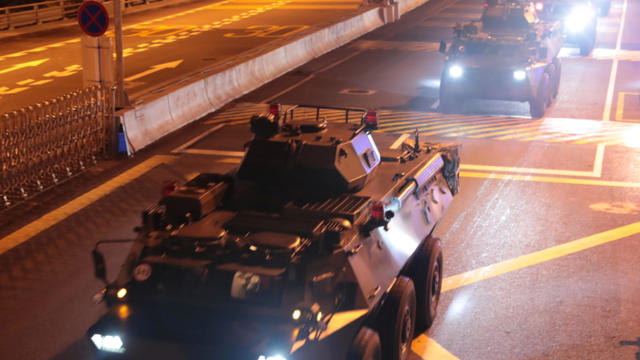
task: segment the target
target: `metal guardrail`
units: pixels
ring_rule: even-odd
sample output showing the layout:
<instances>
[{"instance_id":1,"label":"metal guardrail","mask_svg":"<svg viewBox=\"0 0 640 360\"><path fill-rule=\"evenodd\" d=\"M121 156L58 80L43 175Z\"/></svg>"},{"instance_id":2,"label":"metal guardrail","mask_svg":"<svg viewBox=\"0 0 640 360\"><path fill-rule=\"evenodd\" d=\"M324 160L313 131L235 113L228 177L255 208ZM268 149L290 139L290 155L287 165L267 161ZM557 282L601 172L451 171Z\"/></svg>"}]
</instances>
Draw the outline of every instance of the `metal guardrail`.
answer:
<instances>
[{"instance_id":1,"label":"metal guardrail","mask_svg":"<svg viewBox=\"0 0 640 360\"><path fill-rule=\"evenodd\" d=\"M0 30L9 30L58 21L71 20L76 18L78 9L83 1L81 0L50 0L29 4L4 7L0 7ZM122 0L125 14L128 8L140 6L165 1L163 0ZM103 1L105 5L113 2L112 0Z\"/></svg>"},{"instance_id":2,"label":"metal guardrail","mask_svg":"<svg viewBox=\"0 0 640 360\"><path fill-rule=\"evenodd\" d=\"M0 210L7 208L60 182L80 172L96 162L96 158L107 154L107 149L111 144L113 135L114 94L112 88L98 87L89 87L45 102L0 115Z\"/></svg>"}]
</instances>

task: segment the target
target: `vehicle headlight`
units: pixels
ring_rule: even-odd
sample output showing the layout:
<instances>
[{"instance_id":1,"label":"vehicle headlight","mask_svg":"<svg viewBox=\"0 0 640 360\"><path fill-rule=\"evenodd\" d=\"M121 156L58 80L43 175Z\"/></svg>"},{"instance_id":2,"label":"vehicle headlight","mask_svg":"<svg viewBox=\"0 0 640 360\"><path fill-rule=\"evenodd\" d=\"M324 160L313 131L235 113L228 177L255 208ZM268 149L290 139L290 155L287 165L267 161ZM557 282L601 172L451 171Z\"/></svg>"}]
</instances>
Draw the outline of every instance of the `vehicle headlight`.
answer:
<instances>
[{"instance_id":1,"label":"vehicle headlight","mask_svg":"<svg viewBox=\"0 0 640 360\"><path fill-rule=\"evenodd\" d=\"M450 67L449 68L449 76L453 78L460 78L463 74L464 72L462 67L458 65L454 65Z\"/></svg>"},{"instance_id":2,"label":"vehicle headlight","mask_svg":"<svg viewBox=\"0 0 640 360\"><path fill-rule=\"evenodd\" d=\"M571 32L579 32L584 30L587 25L591 22L595 15L595 14L592 8L588 6L578 6L573 8L565 20L565 27Z\"/></svg>"},{"instance_id":3,"label":"vehicle headlight","mask_svg":"<svg viewBox=\"0 0 640 360\"><path fill-rule=\"evenodd\" d=\"M260 355L258 358L258 360L287 360L286 357L283 356L279 354L275 354L277 355L272 355L268 356L264 355Z\"/></svg>"},{"instance_id":4,"label":"vehicle headlight","mask_svg":"<svg viewBox=\"0 0 640 360\"><path fill-rule=\"evenodd\" d=\"M523 70L516 70L513 72L513 76L514 80L519 81L521 81L525 79L526 77L526 72Z\"/></svg>"},{"instance_id":5,"label":"vehicle headlight","mask_svg":"<svg viewBox=\"0 0 640 360\"><path fill-rule=\"evenodd\" d=\"M125 350L124 345L119 335L109 335L95 334L91 336L91 340L98 350L103 351L115 353L124 353Z\"/></svg>"}]
</instances>

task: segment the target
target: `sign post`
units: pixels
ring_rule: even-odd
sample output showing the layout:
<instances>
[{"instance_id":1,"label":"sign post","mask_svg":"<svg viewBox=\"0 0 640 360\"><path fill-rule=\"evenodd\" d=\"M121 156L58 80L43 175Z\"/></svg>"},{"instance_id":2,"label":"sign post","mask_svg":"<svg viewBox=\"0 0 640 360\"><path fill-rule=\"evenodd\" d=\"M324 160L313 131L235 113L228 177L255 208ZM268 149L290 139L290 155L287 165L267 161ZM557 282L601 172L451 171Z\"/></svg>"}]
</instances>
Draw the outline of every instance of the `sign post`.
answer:
<instances>
[{"instance_id":1,"label":"sign post","mask_svg":"<svg viewBox=\"0 0 640 360\"><path fill-rule=\"evenodd\" d=\"M78 22L81 28L86 35L82 37L83 51L84 85L98 84L111 86L114 82L112 40L103 36L109 25L109 16L103 4L97 1L89 0L82 3L78 11ZM115 0L114 5L116 32L116 72L117 76L116 107L123 107L128 105L128 100L124 87L124 69L122 49L122 41L121 0Z\"/></svg>"}]
</instances>

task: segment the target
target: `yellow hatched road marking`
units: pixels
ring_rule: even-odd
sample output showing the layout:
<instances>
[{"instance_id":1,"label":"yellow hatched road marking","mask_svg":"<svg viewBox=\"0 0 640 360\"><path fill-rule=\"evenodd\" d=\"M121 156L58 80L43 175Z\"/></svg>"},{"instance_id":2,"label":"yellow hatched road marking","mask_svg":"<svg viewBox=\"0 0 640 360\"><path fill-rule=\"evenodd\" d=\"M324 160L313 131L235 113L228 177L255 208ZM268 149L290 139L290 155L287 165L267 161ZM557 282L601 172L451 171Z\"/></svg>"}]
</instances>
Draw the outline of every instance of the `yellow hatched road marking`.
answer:
<instances>
[{"instance_id":1,"label":"yellow hatched road marking","mask_svg":"<svg viewBox=\"0 0 640 360\"><path fill-rule=\"evenodd\" d=\"M515 125L522 124L522 119L515 119L510 121L504 120L498 123L499 126L493 126L494 123L490 121L484 122L479 125L466 126L458 130L455 134L455 136L461 136L469 134L507 128L511 127Z\"/></svg>"},{"instance_id":2,"label":"yellow hatched road marking","mask_svg":"<svg viewBox=\"0 0 640 360\"><path fill-rule=\"evenodd\" d=\"M422 131L436 129L456 127L457 126L462 126L468 124L475 124L472 120L460 119L462 120L446 119L439 119L435 118L428 122L429 125L423 126L419 128L422 134L428 135L428 133ZM406 125L406 121L404 125L392 126L387 127L385 122L380 124L380 129L387 131L397 131L403 129L410 128L414 128L419 124L414 124ZM490 120L483 120L483 125L488 125L497 123L501 124L508 120L501 118ZM400 124L404 122L396 122Z\"/></svg>"},{"instance_id":3,"label":"yellow hatched road marking","mask_svg":"<svg viewBox=\"0 0 640 360\"><path fill-rule=\"evenodd\" d=\"M493 137L498 135L509 134L520 131L529 129L538 128L542 122L541 121L537 121L532 123L527 123L510 127L508 129L500 131L493 131L486 133L475 135L467 136L473 138L480 138Z\"/></svg>"},{"instance_id":4,"label":"yellow hatched road marking","mask_svg":"<svg viewBox=\"0 0 640 360\"><path fill-rule=\"evenodd\" d=\"M460 164L460 170L492 171L505 172L511 172L533 174L559 175L574 176L599 177L599 175L594 173L594 171L564 170L550 169L528 168L512 167L494 166L486 165L464 164Z\"/></svg>"},{"instance_id":5,"label":"yellow hatched road marking","mask_svg":"<svg viewBox=\"0 0 640 360\"><path fill-rule=\"evenodd\" d=\"M553 177L549 177L525 175L498 174L492 173L485 173L466 171L460 171L460 177L479 178L522 181L543 182L578 185L599 186L631 188L640 188L640 183L616 181L597 180Z\"/></svg>"},{"instance_id":6,"label":"yellow hatched road marking","mask_svg":"<svg viewBox=\"0 0 640 360\"><path fill-rule=\"evenodd\" d=\"M459 287L467 285L501 275L575 253L592 248L596 246L622 239L640 233L640 221L632 224L620 227L549 248L487 266L443 279L442 292L450 291Z\"/></svg>"},{"instance_id":7,"label":"yellow hatched road marking","mask_svg":"<svg viewBox=\"0 0 640 360\"><path fill-rule=\"evenodd\" d=\"M14 232L0 239L0 255L16 246L26 241L67 218L97 201L117 188L130 182L162 163L169 163L176 159L176 157L170 156L157 155L128 170L88 192L78 197L66 204L46 214L36 220Z\"/></svg>"}]
</instances>

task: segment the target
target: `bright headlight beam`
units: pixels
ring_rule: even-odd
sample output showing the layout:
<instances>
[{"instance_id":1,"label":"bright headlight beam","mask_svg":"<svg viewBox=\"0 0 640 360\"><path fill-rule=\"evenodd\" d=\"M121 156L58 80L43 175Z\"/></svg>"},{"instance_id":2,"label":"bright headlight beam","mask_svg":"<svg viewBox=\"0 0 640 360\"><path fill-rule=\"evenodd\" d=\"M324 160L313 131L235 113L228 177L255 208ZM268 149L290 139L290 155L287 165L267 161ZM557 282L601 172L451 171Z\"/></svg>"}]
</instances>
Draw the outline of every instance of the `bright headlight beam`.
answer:
<instances>
[{"instance_id":1,"label":"bright headlight beam","mask_svg":"<svg viewBox=\"0 0 640 360\"><path fill-rule=\"evenodd\" d=\"M458 78L462 76L463 74L463 68L457 65L454 65L449 68L449 73L450 77L454 78Z\"/></svg>"},{"instance_id":2,"label":"bright headlight beam","mask_svg":"<svg viewBox=\"0 0 640 360\"><path fill-rule=\"evenodd\" d=\"M526 77L526 72L522 70L515 70L513 73L513 78L517 81L521 81L525 79Z\"/></svg>"},{"instance_id":3,"label":"bright headlight beam","mask_svg":"<svg viewBox=\"0 0 640 360\"><path fill-rule=\"evenodd\" d=\"M118 335L107 335L95 334L90 338L98 350L109 352L118 353L123 353L125 350L123 345L124 345L121 339Z\"/></svg>"},{"instance_id":4,"label":"bright headlight beam","mask_svg":"<svg viewBox=\"0 0 640 360\"><path fill-rule=\"evenodd\" d=\"M565 20L565 26L569 31L574 32L579 32L585 29L585 28L593 18L595 15L592 9L588 6L578 6L573 8Z\"/></svg>"},{"instance_id":5,"label":"bright headlight beam","mask_svg":"<svg viewBox=\"0 0 640 360\"><path fill-rule=\"evenodd\" d=\"M261 355L258 358L258 360L288 360L283 356L278 354L276 355L269 356Z\"/></svg>"}]
</instances>

